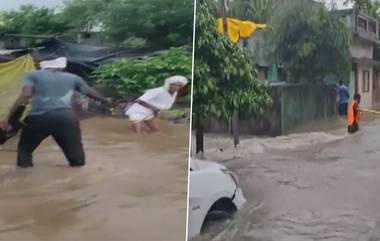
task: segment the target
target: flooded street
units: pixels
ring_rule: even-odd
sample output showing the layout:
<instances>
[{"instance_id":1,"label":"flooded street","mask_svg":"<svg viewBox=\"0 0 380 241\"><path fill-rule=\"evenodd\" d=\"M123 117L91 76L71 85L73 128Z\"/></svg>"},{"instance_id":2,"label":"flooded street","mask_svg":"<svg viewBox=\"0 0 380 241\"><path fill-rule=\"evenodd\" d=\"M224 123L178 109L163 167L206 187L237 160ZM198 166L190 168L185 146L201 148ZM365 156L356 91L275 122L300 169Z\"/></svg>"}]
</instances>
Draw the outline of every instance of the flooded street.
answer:
<instances>
[{"instance_id":1,"label":"flooded street","mask_svg":"<svg viewBox=\"0 0 380 241\"><path fill-rule=\"evenodd\" d=\"M170 241L184 240L186 231L187 178L188 158L188 124L173 124L166 121L161 121L162 131L157 134L142 134L141 136L131 133L128 121L124 119L104 118L91 118L81 122L87 162L85 167L77 169L69 168L63 154L52 140L48 139L39 147L34 156L34 169L16 169L16 140L11 140L4 146L0 146L0 240L8 241L17 240L60 240L155 240Z\"/></svg>"},{"instance_id":2,"label":"flooded street","mask_svg":"<svg viewBox=\"0 0 380 241\"><path fill-rule=\"evenodd\" d=\"M364 123L360 132L350 136L344 128L315 132L304 132L307 128L299 131L300 133L287 136L272 138L260 138L256 137L244 138L238 150L233 148L231 139L225 137L210 135L206 137L206 155L208 159L220 162L238 174L247 202L244 208L233 219L207 227L205 232L195 241L249 241L380 241L380 235L380 120L372 120Z\"/></svg>"}]
</instances>

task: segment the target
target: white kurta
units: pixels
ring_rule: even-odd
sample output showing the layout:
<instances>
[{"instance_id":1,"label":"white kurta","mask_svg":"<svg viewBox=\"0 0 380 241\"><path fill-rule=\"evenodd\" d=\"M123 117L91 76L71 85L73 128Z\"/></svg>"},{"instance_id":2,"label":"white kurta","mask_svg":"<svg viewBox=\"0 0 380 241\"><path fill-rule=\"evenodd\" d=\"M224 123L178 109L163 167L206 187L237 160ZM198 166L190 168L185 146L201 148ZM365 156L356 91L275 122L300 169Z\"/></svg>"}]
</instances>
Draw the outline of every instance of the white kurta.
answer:
<instances>
[{"instance_id":1,"label":"white kurta","mask_svg":"<svg viewBox=\"0 0 380 241\"><path fill-rule=\"evenodd\" d=\"M170 109L173 105L176 99L177 93L172 95L163 87L147 90L144 95L137 99L151 105L159 110L166 110ZM145 121L154 118L154 112L150 109L135 102L125 113L129 118L132 121L136 122L141 121Z\"/></svg>"}]
</instances>

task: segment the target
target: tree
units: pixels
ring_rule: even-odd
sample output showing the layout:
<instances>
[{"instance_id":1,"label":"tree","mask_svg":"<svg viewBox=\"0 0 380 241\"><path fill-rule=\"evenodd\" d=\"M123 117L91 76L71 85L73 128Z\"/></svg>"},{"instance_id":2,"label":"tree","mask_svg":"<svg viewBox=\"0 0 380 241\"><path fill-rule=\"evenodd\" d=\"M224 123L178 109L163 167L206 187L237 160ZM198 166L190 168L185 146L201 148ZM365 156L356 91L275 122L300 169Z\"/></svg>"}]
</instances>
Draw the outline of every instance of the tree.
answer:
<instances>
[{"instance_id":1,"label":"tree","mask_svg":"<svg viewBox=\"0 0 380 241\"><path fill-rule=\"evenodd\" d=\"M150 45L159 46L178 46L192 42L193 16L194 0L171 0L151 1L128 0L124 1L113 1L108 7L106 16L103 23L107 33L113 40L122 41L130 37L145 38Z\"/></svg>"},{"instance_id":2,"label":"tree","mask_svg":"<svg viewBox=\"0 0 380 241\"><path fill-rule=\"evenodd\" d=\"M72 21L73 27L78 30L90 30L95 26L101 26L108 40L118 43L134 41L138 40L142 42L146 41L146 45L153 46L168 47L185 45L192 42L193 14L193 0L170 0L152 1L130 0L70 0L65 2L64 15Z\"/></svg>"},{"instance_id":3,"label":"tree","mask_svg":"<svg viewBox=\"0 0 380 241\"><path fill-rule=\"evenodd\" d=\"M367 10L371 9L373 2L372 0L345 0L344 4L354 3L356 7L357 7L361 10Z\"/></svg>"},{"instance_id":4,"label":"tree","mask_svg":"<svg viewBox=\"0 0 380 241\"><path fill-rule=\"evenodd\" d=\"M107 5L115 0L66 0L64 3L63 15L66 19L70 21L71 27L78 32L84 31L87 32L91 31L93 28L101 24L102 18L104 13L107 8Z\"/></svg>"},{"instance_id":5,"label":"tree","mask_svg":"<svg viewBox=\"0 0 380 241\"><path fill-rule=\"evenodd\" d=\"M193 29L193 13L194 5L193 0L171 0L151 1L129 0L65 0L63 10L40 8L30 5L23 6L18 10L4 13L3 27L0 27L0 33L9 33L43 35L65 35L65 37L75 37L79 33L92 31L95 27L103 32L104 39L109 43L115 45L119 48L128 47L128 48L151 47L165 48L184 45L192 43Z\"/></svg>"},{"instance_id":6,"label":"tree","mask_svg":"<svg viewBox=\"0 0 380 241\"><path fill-rule=\"evenodd\" d=\"M256 1L250 0L230 0L229 8L229 12L232 17L237 18L243 20L248 20L253 21L259 23L265 23L269 20L271 15L272 15L273 4L273 0L254 0Z\"/></svg>"},{"instance_id":7,"label":"tree","mask_svg":"<svg viewBox=\"0 0 380 241\"><path fill-rule=\"evenodd\" d=\"M61 13L57 13L54 9L44 8L46 7L39 8L32 5L25 5L20 7L19 11L12 11L3 13L3 24L0 29L0 31L4 33L19 34L46 35L60 35L64 33L70 29L70 25L68 21L64 19Z\"/></svg>"},{"instance_id":8,"label":"tree","mask_svg":"<svg viewBox=\"0 0 380 241\"><path fill-rule=\"evenodd\" d=\"M43 35L65 35L65 37L74 37L79 33L92 31L95 27L101 30L105 39L110 43L115 45L120 48L125 47L142 47L147 46L163 48L186 45L192 43L193 29L193 0L171 0L151 1L129 0L65 0L63 10L40 8L30 5L23 6L18 10L4 13L4 26L0 28L0 32L9 33Z\"/></svg>"},{"instance_id":9,"label":"tree","mask_svg":"<svg viewBox=\"0 0 380 241\"><path fill-rule=\"evenodd\" d=\"M203 127L204 121L211 116L215 116L222 120L227 120L234 109L241 110L240 115L253 113L260 116L271 101L267 86L258 80L258 76L251 56L247 56L239 47L231 44L227 37L217 32L216 27L216 20L210 11L210 7L205 0L198 1L196 28L195 51L193 103L193 119L195 124L197 147L197 153L203 152Z\"/></svg>"},{"instance_id":10,"label":"tree","mask_svg":"<svg viewBox=\"0 0 380 241\"><path fill-rule=\"evenodd\" d=\"M290 4L284 5L277 11L272 21L273 37L274 55L278 62L282 64L295 80L309 81L313 83L323 81L324 77L329 74L338 75L343 78L349 74L349 40L348 33L342 21L334 13L330 12L321 4L313 3L307 0L297 0Z\"/></svg>"}]
</instances>

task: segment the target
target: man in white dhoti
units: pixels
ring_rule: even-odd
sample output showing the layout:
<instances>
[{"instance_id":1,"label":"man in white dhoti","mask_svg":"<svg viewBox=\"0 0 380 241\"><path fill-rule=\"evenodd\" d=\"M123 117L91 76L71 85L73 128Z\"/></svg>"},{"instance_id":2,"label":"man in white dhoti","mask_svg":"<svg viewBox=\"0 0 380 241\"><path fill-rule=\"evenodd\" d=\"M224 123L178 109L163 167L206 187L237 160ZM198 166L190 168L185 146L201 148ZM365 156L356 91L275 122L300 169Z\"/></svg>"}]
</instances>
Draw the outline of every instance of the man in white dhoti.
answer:
<instances>
[{"instance_id":1,"label":"man in white dhoti","mask_svg":"<svg viewBox=\"0 0 380 241\"><path fill-rule=\"evenodd\" d=\"M133 123L133 128L137 133L141 133L142 124L144 121L151 131L158 131L159 129L158 113L162 110L167 110L171 108L175 102L177 95L178 90L186 85L188 81L185 77L181 76L173 76L166 79L164 86L148 90L129 107L125 113Z\"/></svg>"}]
</instances>

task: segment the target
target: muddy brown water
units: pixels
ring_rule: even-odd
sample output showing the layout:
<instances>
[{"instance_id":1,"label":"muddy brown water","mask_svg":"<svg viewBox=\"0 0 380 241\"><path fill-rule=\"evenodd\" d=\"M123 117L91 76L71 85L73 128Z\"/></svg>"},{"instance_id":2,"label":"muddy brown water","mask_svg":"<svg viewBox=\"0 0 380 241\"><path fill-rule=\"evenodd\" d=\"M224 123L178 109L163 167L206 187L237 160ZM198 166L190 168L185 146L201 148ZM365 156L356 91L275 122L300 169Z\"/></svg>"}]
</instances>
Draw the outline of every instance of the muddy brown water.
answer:
<instances>
[{"instance_id":1,"label":"muddy brown water","mask_svg":"<svg viewBox=\"0 0 380 241\"><path fill-rule=\"evenodd\" d=\"M41 241L62 240L152 240L172 241L184 240L186 231L187 177L188 161L188 123L175 124L165 121L161 121L162 129L161 133L136 135L130 131L128 121L121 119L96 117L81 121L83 138L87 159L87 166L77 169L69 168L63 155L54 142L48 139L39 147L34 156L34 167L30 169L16 169L15 164L17 139L12 140L0 148L0 240L8 241L17 240L37 240Z\"/></svg>"},{"instance_id":2,"label":"muddy brown water","mask_svg":"<svg viewBox=\"0 0 380 241\"><path fill-rule=\"evenodd\" d=\"M362 124L360 132L353 135L347 135L344 126L344 119L330 125L323 123L314 123L311 131L309 126L299 128L298 133L287 136L274 138L261 138L255 137L243 138L241 146L237 149L233 149L231 139L216 135L207 136L206 141L207 150L206 157L211 160L222 163L238 174L247 202L243 208L231 219L209 225L201 235L193 241L317 241L380 241L380 123L379 119L372 116L366 116L366 121ZM314 131L322 127L326 127L324 131Z\"/></svg>"}]
</instances>

